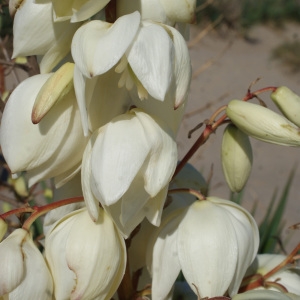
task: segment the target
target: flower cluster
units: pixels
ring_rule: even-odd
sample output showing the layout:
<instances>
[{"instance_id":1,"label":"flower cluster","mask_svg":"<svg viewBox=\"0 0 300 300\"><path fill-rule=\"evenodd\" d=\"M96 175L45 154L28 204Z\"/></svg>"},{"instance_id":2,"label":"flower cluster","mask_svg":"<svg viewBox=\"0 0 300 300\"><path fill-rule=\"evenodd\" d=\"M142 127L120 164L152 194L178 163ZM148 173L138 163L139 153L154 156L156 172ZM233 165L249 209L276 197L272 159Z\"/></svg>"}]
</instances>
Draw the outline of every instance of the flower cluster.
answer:
<instances>
[{"instance_id":1,"label":"flower cluster","mask_svg":"<svg viewBox=\"0 0 300 300\"><path fill-rule=\"evenodd\" d=\"M176 138L188 97L191 75L191 64L185 40L188 26L194 19L196 0L63 0L10 0L10 11L14 18L14 57L36 55L41 73L24 80L12 93L5 107L1 123L1 149L14 178L25 170L30 187L44 179L53 179L56 187L53 203L41 208L21 208L32 214L19 229L14 231L0 243L0 299L112 299L136 299L152 295L153 300L168 299L172 295L174 283L181 270L190 288L201 298L224 296L237 297L244 275L256 256L259 242L258 228L252 216L244 209L233 202L215 197L204 197L199 191L206 193L207 185L199 172L187 165L174 177L178 162ZM226 111L232 120L245 134L232 125L227 131L235 138L225 137L223 146L232 161L238 156L245 171L232 175L234 167L227 172L227 179L236 191L242 188L250 172L252 156L247 135L253 133L242 128L230 113L236 103L231 102ZM29 230L34 218L47 212L44 221L44 255L38 250ZM152 284L150 293L141 281L139 286L132 278L136 278L136 271L143 269ZM5 236L8 226L0 216L0 239ZM187 188L194 189L192 195L182 194ZM223 167L230 168L230 162Z\"/></svg>"}]
</instances>

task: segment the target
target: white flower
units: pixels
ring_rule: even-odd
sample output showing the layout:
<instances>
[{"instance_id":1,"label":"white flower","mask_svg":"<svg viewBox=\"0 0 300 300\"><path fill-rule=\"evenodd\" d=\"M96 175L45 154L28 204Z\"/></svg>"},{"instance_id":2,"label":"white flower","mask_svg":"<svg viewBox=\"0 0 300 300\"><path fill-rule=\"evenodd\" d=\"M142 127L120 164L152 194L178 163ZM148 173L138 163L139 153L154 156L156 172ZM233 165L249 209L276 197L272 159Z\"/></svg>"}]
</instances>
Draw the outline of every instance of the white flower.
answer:
<instances>
[{"instance_id":1,"label":"white flower","mask_svg":"<svg viewBox=\"0 0 300 300\"><path fill-rule=\"evenodd\" d=\"M126 252L124 240L120 235L109 216L101 209L99 212L99 218L97 222L92 221L86 209L84 208L67 215L55 224L46 236L45 245L45 256L53 277L55 288L55 299L79 299L83 300L98 299L110 299L117 289L125 272L126 260Z\"/></svg>"},{"instance_id":2,"label":"white flower","mask_svg":"<svg viewBox=\"0 0 300 300\"><path fill-rule=\"evenodd\" d=\"M53 7L55 15L55 21L61 21L70 19L71 22L76 22L83 21L91 17L105 7L105 6L110 0L72 0L51 0Z\"/></svg>"},{"instance_id":3,"label":"white flower","mask_svg":"<svg viewBox=\"0 0 300 300\"><path fill-rule=\"evenodd\" d=\"M232 202L213 197L209 197L205 200L195 202L186 209L180 209L168 215L149 243L149 248L147 254L147 264L153 276L152 287L152 299L165 299L169 292L181 269L185 278L192 289L197 295L196 286L201 297L223 296L226 292L231 296L236 294L247 268L255 257L259 242L259 238L257 226L251 215L243 208Z\"/></svg>"},{"instance_id":4,"label":"white flower","mask_svg":"<svg viewBox=\"0 0 300 300\"><path fill-rule=\"evenodd\" d=\"M259 140L280 145L291 146L300 146L300 129L294 124L284 117L263 106L239 100L230 101L226 110L226 113L233 123L241 130L245 133Z\"/></svg>"},{"instance_id":5,"label":"white flower","mask_svg":"<svg viewBox=\"0 0 300 300\"><path fill-rule=\"evenodd\" d=\"M224 131L223 135L222 144L221 155L223 172L227 183L232 192L238 192L242 190L245 185L247 181L251 171L253 158L252 154L252 150L248 135L247 135L240 130L233 124L229 124Z\"/></svg>"},{"instance_id":6,"label":"white flower","mask_svg":"<svg viewBox=\"0 0 300 300\"><path fill-rule=\"evenodd\" d=\"M0 243L0 267L1 271L0 280L0 296L8 296L3 299L13 299L17 300L28 299L41 299L50 300L52 299L53 287L52 279L43 257L39 250L37 249L27 231L23 229L16 229L13 233Z\"/></svg>"},{"instance_id":7,"label":"white flower","mask_svg":"<svg viewBox=\"0 0 300 300\"><path fill-rule=\"evenodd\" d=\"M177 148L171 130L161 122L138 109L133 109L127 113L117 117L94 133L85 151L82 164L82 181L84 197L92 219L97 220L99 203L110 213L123 234L127 236L142 220L146 216L152 224L159 225L161 213L165 200L169 182L175 169L177 161Z\"/></svg>"},{"instance_id":8,"label":"white flower","mask_svg":"<svg viewBox=\"0 0 300 300\"><path fill-rule=\"evenodd\" d=\"M300 296L300 269L291 265L285 268L281 269L277 272L271 276L266 279L266 283L265 287L260 287L257 289L266 289L276 291L281 291L280 285L286 288L288 292L299 295ZM246 276L257 274L265 275L266 274L277 266L285 260L286 256L278 254L259 254L256 258L251 265L247 271ZM277 283L280 286L276 286ZM274 285L271 283L275 283Z\"/></svg>"},{"instance_id":9,"label":"white flower","mask_svg":"<svg viewBox=\"0 0 300 300\"><path fill-rule=\"evenodd\" d=\"M3 115L1 125L1 145L4 156L12 172L28 171L29 181L30 185L47 178L55 177L56 182L59 186L74 176L79 170L83 153L88 139L83 136L80 116L73 88L66 88L67 92L64 94L64 85L60 87L61 94L55 96L55 90L47 90L38 98L40 103L39 108L39 113L33 112L39 124L33 124L31 119L32 115L32 111L37 97L43 86L58 74L49 74L37 75L29 78L22 82L12 93L6 105ZM72 68L65 72L72 72ZM63 82L63 77L59 79ZM42 96L47 93L46 97Z\"/></svg>"},{"instance_id":10,"label":"white flower","mask_svg":"<svg viewBox=\"0 0 300 300\"><path fill-rule=\"evenodd\" d=\"M191 23L194 19L196 4L196 0L117 0L117 16L120 16L131 13L138 10L141 14L143 20L150 19L153 21L162 23L167 24L173 26L176 22L180 22Z\"/></svg>"},{"instance_id":11,"label":"white flower","mask_svg":"<svg viewBox=\"0 0 300 300\"><path fill-rule=\"evenodd\" d=\"M81 24L80 23L72 24L67 21L55 23L53 20L53 8L50 2L37 3L33 0L23 0L21 5L18 6L15 16L13 29L14 45L13 58L20 56L43 55L40 65L41 73L46 73L51 71L70 51L71 40L75 32Z\"/></svg>"},{"instance_id":12,"label":"white flower","mask_svg":"<svg viewBox=\"0 0 300 300\"><path fill-rule=\"evenodd\" d=\"M114 67L117 72L122 74L119 82L119 86L125 86L130 90L136 84L140 98L146 98L148 93L157 100L164 101L168 91L172 86L173 99L175 108L179 107L186 99L189 87L191 75L191 69L189 55L184 39L174 28L166 26L140 20L140 14L135 12L121 17L113 24L100 21L92 21L82 26L75 34L72 43L72 55L76 65L74 79L75 77L75 88L82 90L76 92L80 107L83 120L84 131L86 135L88 129L84 95L82 93L85 89L85 82L94 77L104 74Z\"/></svg>"}]
</instances>

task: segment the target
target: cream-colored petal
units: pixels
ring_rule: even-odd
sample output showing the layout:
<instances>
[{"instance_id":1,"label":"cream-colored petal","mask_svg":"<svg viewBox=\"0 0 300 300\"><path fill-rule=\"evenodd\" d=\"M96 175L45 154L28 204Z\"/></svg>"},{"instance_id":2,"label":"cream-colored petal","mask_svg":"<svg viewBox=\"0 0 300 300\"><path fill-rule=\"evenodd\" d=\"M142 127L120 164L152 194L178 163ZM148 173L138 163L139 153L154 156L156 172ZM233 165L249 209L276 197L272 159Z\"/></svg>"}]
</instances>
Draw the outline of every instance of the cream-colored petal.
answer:
<instances>
[{"instance_id":1,"label":"cream-colored petal","mask_svg":"<svg viewBox=\"0 0 300 300\"><path fill-rule=\"evenodd\" d=\"M0 280L0 295L6 294L10 292L20 285L26 274L22 245L25 239L28 232L22 229L17 229L4 240L0 244L0 253L1 257L0 264L1 273Z\"/></svg>"},{"instance_id":2,"label":"cream-colored petal","mask_svg":"<svg viewBox=\"0 0 300 300\"><path fill-rule=\"evenodd\" d=\"M22 82L13 92L7 104L3 115L1 127L1 144L4 156L13 173L30 169L32 178L33 176L32 184L39 180L52 177L57 176L71 169L81 161L82 155L87 141L83 136L78 108L75 99L75 95L73 91L69 93L56 105L49 112L37 126L31 123L31 111L37 94L42 86L50 76L50 74L32 76Z\"/></svg>"},{"instance_id":3,"label":"cream-colored petal","mask_svg":"<svg viewBox=\"0 0 300 300\"><path fill-rule=\"evenodd\" d=\"M76 216L76 220L73 225L67 240L66 249L66 257L69 268L75 272L76 276L76 288L72 291L70 299L109 299L114 294L115 290L111 290L113 285L116 289L120 283L125 271L126 260L125 255L125 245L124 241L119 235L115 228L113 223L107 214L102 209L98 222L94 223L90 218L86 210Z\"/></svg>"},{"instance_id":4,"label":"cream-colored petal","mask_svg":"<svg viewBox=\"0 0 300 300\"><path fill-rule=\"evenodd\" d=\"M129 63L135 75L150 95L159 100L163 101L168 90L172 79L173 57L174 53L173 44L169 36L163 28L157 24L144 22L126 55Z\"/></svg>"},{"instance_id":5,"label":"cream-colored petal","mask_svg":"<svg viewBox=\"0 0 300 300\"><path fill-rule=\"evenodd\" d=\"M160 0L161 4L164 7L167 17L174 22L181 22L192 23L195 17L196 1L197 0L183 0L185 1L179 0Z\"/></svg>"},{"instance_id":6,"label":"cream-colored petal","mask_svg":"<svg viewBox=\"0 0 300 300\"><path fill-rule=\"evenodd\" d=\"M143 128L135 115L134 111L127 113L115 118L103 128L103 131L99 134L104 136L96 139L92 152L92 174L98 190L104 202L101 204L110 205L118 201L127 190L143 164L149 152L149 146Z\"/></svg>"},{"instance_id":7,"label":"cream-colored petal","mask_svg":"<svg viewBox=\"0 0 300 300\"><path fill-rule=\"evenodd\" d=\"M204 200L194 202L187 211L178 229L178 235L177 242L179 261L185 278L193 290L197 294L196 286L201 297L212 297L224 295L228 288L234 275L239 254L235 231L230 218L221 207L209 201ZM226 259L224 258L223 253L226 253Z\"/></svg>"},{"instance_id":8,"label":"cream-colored petal","mask_svg":"<svg viewBox=\"0 0 300 300\"><path fill-rule=\"evenodd\" d=\"M91 78L91 77L103 74L113 67L121 58L133 40L139 27L140 21L140 16L138 12L137 12L124 16L120 18L113 24L100 21L92 21L82 26L75 34L72 43L72 55L76 64L85 77Z\"/></svg>"},{"instance_id":9,"label":"cream-colored petal","mask_svg":"<svg viewBox=\"0 0 300 300\"><path fill-rule=\"evenodd\" d=\"M98 12L105 7L105 5L109 3L111 1L109 0L87 0L83 1L85 2L79 9L73 8L73 15L71 19L71 22L78 22L86 20L94 15Z\"/></svg>"}]
</instances>

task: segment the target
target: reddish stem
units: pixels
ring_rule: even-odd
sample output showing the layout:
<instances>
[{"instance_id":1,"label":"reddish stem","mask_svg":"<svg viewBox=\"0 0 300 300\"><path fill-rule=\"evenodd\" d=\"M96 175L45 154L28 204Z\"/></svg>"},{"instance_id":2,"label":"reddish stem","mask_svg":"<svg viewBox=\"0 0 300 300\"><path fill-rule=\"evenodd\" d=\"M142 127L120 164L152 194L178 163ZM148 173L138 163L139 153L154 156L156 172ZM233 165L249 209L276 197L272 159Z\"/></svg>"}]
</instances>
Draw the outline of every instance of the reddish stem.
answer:
<instances>
[{"instance_id":1,"label":"reddish stem","mask_svg":"<svg viewBox=\"0 0 300 300\"><path fill-rule=\"evenodd\" d=\"M9 211L5 213L0 215L0 218L5 219L10 216L12 215L26 213L32 213L36 210L34 208L30 207L23 207L15 209Z\"/></svg>"},{"instance_id":2,"label":"reddish stem","mask_svg":"<svg viewBox=\"0 0 300 300\"><path fill-rule=\"evenodd\" d=\"M23 229L28 230L29 230L29 228L36 219L49 211L62 206L83 201L83 197L81 196L79 197L75 197L62 200L51 203L44 206L40 207L35 206L32 214L24 223L22 227Z\"/></svg>"}]
</instances>

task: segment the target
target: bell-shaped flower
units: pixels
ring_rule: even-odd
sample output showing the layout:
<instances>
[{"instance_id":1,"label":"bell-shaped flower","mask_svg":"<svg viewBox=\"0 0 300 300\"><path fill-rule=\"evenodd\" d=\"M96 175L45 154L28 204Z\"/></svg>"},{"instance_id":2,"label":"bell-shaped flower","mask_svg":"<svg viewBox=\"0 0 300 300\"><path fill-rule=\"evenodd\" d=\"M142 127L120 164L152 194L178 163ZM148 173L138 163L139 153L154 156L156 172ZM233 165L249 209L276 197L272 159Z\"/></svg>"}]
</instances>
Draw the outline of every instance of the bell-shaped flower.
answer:
<instances>
[{"instance_id":1,"label":"bell-shaped flower","mask_svg":"<svg viewBox=\"0 0 300 300\"><path fill-rule=\"evenodd\" d=\"M65 1L57 0L51 0L53 7L55 15L54 17L55 21L62 21L70 19L71 22L76 22L83 21L91 17L97 13L105 7L105 5L111 0L63 0Z\"/></svg>"},{"instance_id":2,"label":"bell-shaped flower","mask_svg":"<svg viewBox=\"0 0 300 300\"><path fill-rule=\"evenodd\" d=\"M159 225L162 210L165 200L169 182L175 169L177 161L177 148L171 131L164 123L137 109L133 109L127 113L115 118L92 135L84 154L82 165L82 181L84 198L92 219L96 221L98 217L99 202L112 216L117 225L126 237L142 220L146 216L152 224Z\"/></svg>"},{"instance_id":3,"label":"bell-shaped flower","mask_svg":"<svg viewBox=\"0 0 300 300\"><path fill-rule=\"evenodd\" d=\"M300 127L300 97L291 90L284 86L280 86L282 87L278 87L271 95L271 98L277 106L281 112L285 115L285 117L291 121L299 127Z\"/></svg>"},{"instance_id":4,"label":"bell-shaped flower","mask_svg":"<svg viewBox=\"0 0 300 300\"><path fill-rule=\"evenodd\" d=\"M196 0L117 0L117 5L116 5L118 17L127 14L137 11L139 11L143 20L149 19L156 22L167 24L173 26L177 22L192 23L195 17Z\"/></svg>"},{"instance_id":5,"label":"bell-shaped flower","mask_svg":"<svg viewBox=\"0 0 300 300\"><path fill-rule=\"evenodd\" d=\"M269 290L250 290L250 291L243 293L235 295L232 299L233 300L300 300L300 296L294 294L277 292Z\"/></svg>"},{"instance_id":6,"label":"bell-shaped flower","mask_svg":"<svg viewBox=\"0 0 300 300\"><path fill-rule=\"evenodd\" d=\"M255 257L259 242L258 228L252 216L244 209L233 202L209 196L206 200L196 201L187 208L183 208L169 214L155 234L150 239L147 255L147 264L153 278L152 283L152 299L165 299L172 287L181 269L188 283L195 293L199 293L200 297L209 297L222 296L227 293L231 296L236 294L245 272Z\"/></svg>"},{"instance_id":7,"label":"bell-shaped flower","mask_svg":"<svg viewBox=\"0 0 300 300\"><path fill-rule=\"evenodd\" d=\"M65 216L55 224L47 234L45 242L45 256L53 277L55 287L54 294L56 299L79 299L83 300L96 299L110 299L117 289L125 272L126 260L126 250L124 241L113 222L102 208L99 212L99 217L97 222L92 221L86 209L85 208L75 211Z\"/></svg>"},{"instance_id":8,"label":"bell-shaped flower","mask_svg":"<svg viewBox=\"0 0 300 300\"><path fill-rule=\"evenodd\" d=\"M287 265L286 267L281 269L277 272L271 276L266 279L266 283L262 286L256 289L266 289L276 291L282 291L281 287L283 287L289 292L300 296L300 271L298 267L291 265ZM278 254L259 254L248 269L246 275L247 277L252 275L259 274L263 276L273 269L285 260L286 256Z\"/></svg>"},{"instance_id":9,"label":"bell-shaped flower","mask_svg":"<svg viewBox=\"0 0 300 300\"><path fill-rule=\"evenodd\" d=\"M53 7L51 2L44 1L40 3L37 3L33 0L23 0L21 5L18 5L14 20L13 33L14 39L13 41L14 45L13 58L20 56L43 55L40 65L41 73L46 73L51 71L70 51L71 42L74 34L81 24L79 23L73 24L68 21L62 22L54 22L53 17ZM60 1L63 3L66 1Z\"/></svg>"},{"instance_id":10,"label":"bell-shaped flower","mask_svg":"<svg viewBox=\"0 0 300 300\"><path fill-rule=\"evenodd\" d=\"M1 125L1 145L4 156L12 172L28 171L29 181L29 186L43 179L54 177L58 186L64 183L75 175L79 170L83 153L88 139L83 136L80 116L72 83L72 76L67 75L73 72L72 66L66 65L56 72L58 73L38 75L29 78L22 82L12 93L6 105L3 115ZM37 125L32 123L32 116L34 121Z\"/></svg>"},{"instance_id":11,"label":"bell-shaped flower","mask_svg":"<svg viewBox=\"0 0 300 300\"><path fill-rule=\"evenodd\" d=\"M74 79L75 77L75 88L80 87L81 90L85 90L84 86L89 79L104 74L114 67L117 73L122 73L118 86L125 86L129 91L135 85L141 99L147 98L148 94L157 100L164 101L169 90L171 91L173 99L173 104L175 108L179 107L186 99L189 88L191 76L191 68L189 56L185 41L178 31L171 27L147 21L141 21L139 12L135 12L121 17L113 24L100 21L92 21L82 26L75 34L72 43L72 55L76 65ZM87 131L87 119L85 107L85 99L81 96L83 92L76 92L78 100L80 104L85 134ZM110 88L116 89L116 85Z\"/></svg>"},{"instance_id":12,"label":"bell-shaped flower","mask_svg":"<svg viewBox=\"0 0 300 300\"><path fill-rule=\"evenodd\" d=\"M0 277L0 297L4 295L4 299L13 299L17 300L28 299L39 299L52 300L53 290L53 285L51 275L47 267L44 259L41 253L34 244L32 239L27 231L23 229L17 229L0 243L0 268L1 272Z\"/></svg>"},{"instance_id":13,"label":"bell-shaped flower","mask_svg":"<svg viewBox=\"0 0 300 300\"><path fill-rule=\"evenodd\" d=\"M247 135L236 127L235 125L229 124L224 131L223 135L221 152L222 166L224 175L227 183L229 187L232 192L238 192L242 190L245 185L247 181L251 171L253 158L252 154L252 150L248 135Z\"/></svg>"},{"instance_id":14,"label":"bell-shaped flower","mask_svg":"<svg viewBox=\"0 0 300 300\"><path fill-rule=\"evenodd\" d=\"M275 144L287 146L300 146L300 129L294 124L284 117L265 107L255 104L239 100L233 100L229 102L226 110L226 114L237 127L249 136L262 141Z\"/></svg>"}]
</instances>

